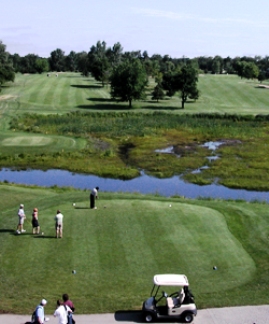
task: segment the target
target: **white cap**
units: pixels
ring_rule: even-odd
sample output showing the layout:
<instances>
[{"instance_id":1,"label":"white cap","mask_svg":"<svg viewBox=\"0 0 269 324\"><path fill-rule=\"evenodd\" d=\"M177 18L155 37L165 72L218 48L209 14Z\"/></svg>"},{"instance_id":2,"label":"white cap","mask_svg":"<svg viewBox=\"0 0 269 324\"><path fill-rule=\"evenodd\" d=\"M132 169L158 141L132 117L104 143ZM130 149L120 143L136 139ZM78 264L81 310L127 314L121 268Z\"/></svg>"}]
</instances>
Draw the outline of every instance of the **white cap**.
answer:
<instances>
[{"instance_id":1,"label":"white cap","mask_svg":"<svg viewBox=\"0 0 269 324\"><path fill-rule=\"evenodd\" d=\"M21 206L19 207L24 208L24 205L22 204L19 205Z\"/></svg>"},{"instance_id":2,"label":"white cap","mask_svg":"<svg viewBox=\"0 0 269 324\"><path fill-rule=\"evenodd\" d=\"M44 299L41 300L41 305L46 305L47 303L48 302Z\"/></svg>"}]
</instances>

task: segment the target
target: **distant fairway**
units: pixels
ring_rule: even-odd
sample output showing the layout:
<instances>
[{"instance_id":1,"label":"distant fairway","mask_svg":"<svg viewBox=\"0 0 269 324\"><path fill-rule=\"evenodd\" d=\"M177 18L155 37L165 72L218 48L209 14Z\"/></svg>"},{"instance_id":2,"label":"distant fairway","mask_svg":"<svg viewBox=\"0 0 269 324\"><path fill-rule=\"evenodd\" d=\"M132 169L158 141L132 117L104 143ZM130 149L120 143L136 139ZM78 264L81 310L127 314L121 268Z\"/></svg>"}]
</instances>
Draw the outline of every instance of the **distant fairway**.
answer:
<instances>
[{"instance_id":1,"label":"distant fairway","mask_svg":"<svg viewBox=\"0 0 269 324\"><path fill-rule=\"evenodd\" d=\"M110 96L110 87L107 85L103 87L91 77L83 77L78 73L60 73L58 79L53 74L48 78L46 74L36 75L16 75L15 83L10 83L8 87L4 88L1 94L3 98L0 98L0 113L9 115L12 111L17 113L30 112L35 112L44 114L55 113L64 113L75 110L90 111L108 111L112 109L124 109L128 110L128 104L111 101ZM167 98L157 103L151 99L151 95L154 85L154 80L151 79L148 87L146 100L142 101L134 101L133 106L137 109L141 108L145 111L156 109L172 110L173 113L199 113L204 112L211 113L216 112L220 113L241 114L259 114L263 113L267 114L269 110L269 89L259 87L258 81L242 79L235 75L214 75L206 74L199 77L198 87L201 93L200 99L195 102L191 101L186 104L185 110L174 110L181 107L181 100L178 94L171 98Z\"/></svg>"}]
</instances>

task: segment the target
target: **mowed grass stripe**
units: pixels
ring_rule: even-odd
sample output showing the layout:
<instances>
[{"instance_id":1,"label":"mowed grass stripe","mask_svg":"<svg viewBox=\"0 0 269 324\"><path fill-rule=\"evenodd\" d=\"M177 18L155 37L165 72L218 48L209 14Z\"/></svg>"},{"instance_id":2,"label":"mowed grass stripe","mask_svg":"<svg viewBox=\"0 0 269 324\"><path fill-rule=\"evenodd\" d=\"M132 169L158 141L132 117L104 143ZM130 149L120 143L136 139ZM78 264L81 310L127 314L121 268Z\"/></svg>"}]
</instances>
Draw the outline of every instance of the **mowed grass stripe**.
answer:
<instances>
[{"instance_id":1,"label":"mowed grass stripe","mask_svg":"<svg viewBox=\"0 0 269 324\"><path fill-rule=\"evenodd\" d=\"M44 104L44 98L46 98L46 95L48 87L47 79L44 74L40 74L42 75L35 75L35 77L31 76L27 76L31 82L26 84L28 85L24 87L25 91L23 92L23 96L21 99L22 102L29 102L30 104L34 104L39 106Z\"/></svg>"},{"instance_id":2,"label":"mowed grass stripe","mask_svg":"<svg viewBox=\"0 0 269 324\"><path fill-rule=\"evenodd\" d=\"M68 78L68 75L64 74L60 76L62 88L60 95L59 101L59 105L60 107L65 106L72 107L74 106L73 97L71 94L73 92L71 88L71 78Z\"/></svg>"},{"instance_id":3,"label":"mowed grass stripe","mask_svg":"<svg viewBox=\"0 0 269 324\"><path fill-rule=\"evenodd\" d=\"M46 74L38 75L18 75L14 85L4 89L4 94L17 95L20 101L20 111L54 112L63 113L76 108L84 109L88 107L94 109L105 109L109 106L118 106L119 104L111 101L110 94L110 87L106 84L104 88L100 83L95 81L92 77L86 78L77 73L60 73L57 79L53 73L49 79ZM201 93L200 97L196 102L190 101L186 103L184 110L176 110L172 113L195 113L208 112L253 114L264 113L268 113L269 102L268 89L258 89L259 84L257 80L249 80L241 79L235 75L208 75L199 76L198 87ZM153 82L151 82L148 92L147 100L141 101L134 101L133 104L136 109L147 109L156 107L159 109L166 109L181 108L181 103L180 93L176 93L174 97L162 100L158 103L152 101L150 93ZM128 103L120 103L121 106L128 108Z\"/></svg>"}]
</instances>

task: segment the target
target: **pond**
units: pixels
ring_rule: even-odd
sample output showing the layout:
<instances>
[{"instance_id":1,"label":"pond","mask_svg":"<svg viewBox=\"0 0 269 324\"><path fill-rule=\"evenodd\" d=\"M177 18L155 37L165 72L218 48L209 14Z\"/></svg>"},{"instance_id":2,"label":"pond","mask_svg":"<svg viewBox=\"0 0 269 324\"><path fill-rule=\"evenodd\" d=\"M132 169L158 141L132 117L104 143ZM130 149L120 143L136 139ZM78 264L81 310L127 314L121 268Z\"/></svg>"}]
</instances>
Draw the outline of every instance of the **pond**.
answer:
<instances>
[{"instance_id":1,"label":"pond","mask_svg":"<svg viewBox=\"0 0 269 324\"><path fill-rule=\"evenodd\" d=\"M189 198L197 198L201 197L205 198L238 199L242 199L248 201L264 201L269 202L269 192L260 192L237 189L230 189L218 184L214 184L202 186L184 182L179 176L174 176L170 178L160 179L149 176L142 172L140 177L130 180L122 180L98 177L93 175L73 173L68 171L52 169L47 171L37 170L24 170L0 169L0 181L7 181L13 183L20 184L44 186L48 187L56 185L60 187L68 186L80 189L91 189L96 186L99 186L101 191L114 192L124 192L148 194L157 194L168 197L175 195L182 196Z\"/></svg>"}]
</instances>

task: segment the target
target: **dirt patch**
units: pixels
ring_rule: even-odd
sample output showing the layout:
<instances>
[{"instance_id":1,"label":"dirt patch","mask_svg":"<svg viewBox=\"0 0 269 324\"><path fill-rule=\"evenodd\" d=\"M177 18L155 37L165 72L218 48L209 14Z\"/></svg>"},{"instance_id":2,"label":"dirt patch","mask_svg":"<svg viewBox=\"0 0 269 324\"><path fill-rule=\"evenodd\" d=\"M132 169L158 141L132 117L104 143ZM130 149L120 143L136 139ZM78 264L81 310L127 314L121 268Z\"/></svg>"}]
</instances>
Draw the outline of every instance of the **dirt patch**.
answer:
<instances>
[{"instance_id":1,"label":"dirt patch","mask_svg":"<svg viewBox=\"0 0 269 324\"><path fill-rule=\"evenodd\" d=\"M181 145L182 144L173 145L173 153L177 155L184 156L185 156L195 151L197 146L199 146L195 143L191 143L193 144L187 144Z\"/></svg>"},{"instance_id":2,"label":"dirt patch","mask_svg":"<svg viewBox=\"0 0 269 324\"><path fill-rule=\"evenodd\" d=\"M16 99L17 97L18 96L7 95L3 95L1 96L0 97L0 101L8 100L12 99Z\"/></svg>"}]
</instances>

